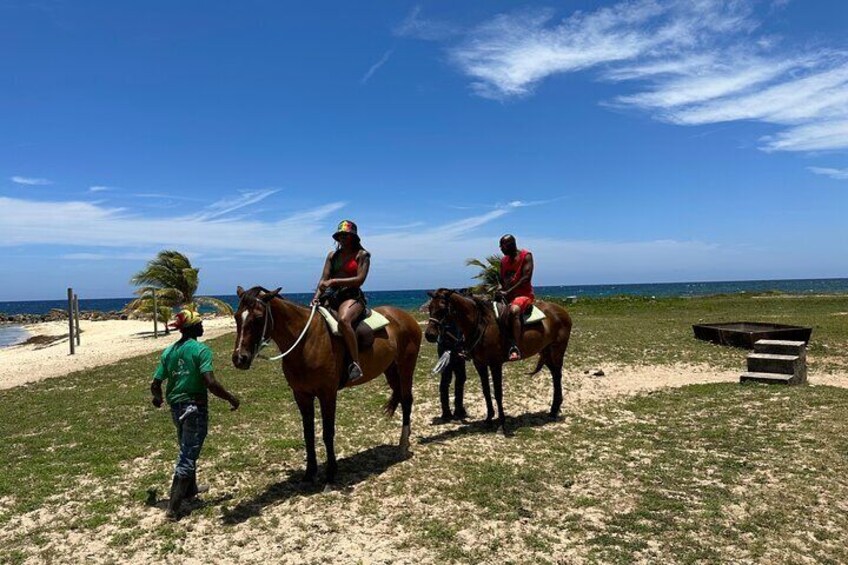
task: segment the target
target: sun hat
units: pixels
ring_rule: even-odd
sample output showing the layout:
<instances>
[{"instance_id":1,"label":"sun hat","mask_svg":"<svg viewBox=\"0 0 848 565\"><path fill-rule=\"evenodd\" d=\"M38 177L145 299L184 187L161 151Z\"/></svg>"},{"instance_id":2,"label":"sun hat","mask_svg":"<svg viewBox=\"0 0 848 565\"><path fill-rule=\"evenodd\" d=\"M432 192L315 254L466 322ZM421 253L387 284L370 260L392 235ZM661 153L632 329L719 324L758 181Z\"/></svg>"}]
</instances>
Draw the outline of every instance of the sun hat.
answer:
<instances>
[{"instance_id":1,"label":"sun hat","mask_svg":"<svg viewBox=\"0 0 848 565\"><path fill-rule=\"evenodd\" d=\"M343 220L338 224L337 231L333 235L333 239L339 242L339 237L343 234L349 234L357 241L361 240L360 239L357 232L357 225L353 222L349 220Z\"/></svg>"},{"instance_id":2,"label":"sun hat","mask_svg":"<svg viewBox=\"0 0 848 565\"><path fill-rule=\"evenodd\" d=\"M169 327L180 330L186 328L202 323L202 317L196 312L191 310L185 309L175 315L174 321L169 326Z\"/></svg>"}]
</instances>

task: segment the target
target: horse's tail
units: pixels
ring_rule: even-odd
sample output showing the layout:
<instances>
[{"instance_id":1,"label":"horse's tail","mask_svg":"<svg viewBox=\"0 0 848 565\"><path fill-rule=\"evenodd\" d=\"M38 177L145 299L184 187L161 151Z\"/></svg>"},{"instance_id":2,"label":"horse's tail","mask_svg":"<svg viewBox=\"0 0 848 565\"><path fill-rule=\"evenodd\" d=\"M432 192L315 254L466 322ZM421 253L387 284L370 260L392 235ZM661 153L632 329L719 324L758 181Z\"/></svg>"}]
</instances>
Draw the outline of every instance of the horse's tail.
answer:
<instances>
[{"instance_id":1,"label":"horse's tail","mask_svg":"<svg viewBox=\"0 0 848 565\"><path fill-rule=\"evenodd\" d=\"M536 374L544 367L545 361L544 357L540 354L538 357L537 365L533 371L529 373L527 373L528 376L532 376Z\"/></svg>"},{"instance_id":2,"label":"horse's tail","mask_svg":"<svg viewBox=\"0 0 848 565\"><path fill-rule=\"evenodd\" d=\"M401 400L400 392L399 389L392 388L392 393L390 397L386 402L383 407L385 415L388 417L392 417L394 414Z\"/></svg>"}]
</instances>

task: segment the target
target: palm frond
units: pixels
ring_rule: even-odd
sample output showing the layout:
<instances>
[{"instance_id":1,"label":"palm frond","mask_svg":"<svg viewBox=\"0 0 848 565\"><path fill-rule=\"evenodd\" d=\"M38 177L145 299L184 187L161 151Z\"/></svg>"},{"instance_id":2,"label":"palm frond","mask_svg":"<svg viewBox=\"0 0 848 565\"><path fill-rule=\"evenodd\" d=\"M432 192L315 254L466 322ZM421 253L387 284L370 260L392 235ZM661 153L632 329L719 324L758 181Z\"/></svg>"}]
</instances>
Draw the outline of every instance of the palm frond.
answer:
<instances>
[{"instance_id":1,"label":"palm frond","mask_svg":"<svg viewBox=\"0 0 848 565\"><path fill-rule=\"evenodd\" d=\"M212 307L220 314L231 315L235 314L232 307L227 303L219 299L211 297L195 297L194 300L196 303Z\"/></svg>"}]
</instances>

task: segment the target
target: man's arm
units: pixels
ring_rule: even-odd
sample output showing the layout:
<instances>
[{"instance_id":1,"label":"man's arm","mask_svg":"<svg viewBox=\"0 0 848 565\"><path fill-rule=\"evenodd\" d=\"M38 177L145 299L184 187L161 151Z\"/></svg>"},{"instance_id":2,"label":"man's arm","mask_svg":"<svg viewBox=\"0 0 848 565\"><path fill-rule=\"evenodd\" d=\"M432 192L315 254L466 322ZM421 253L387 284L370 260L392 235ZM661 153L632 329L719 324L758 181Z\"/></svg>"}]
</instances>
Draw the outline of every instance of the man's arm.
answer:
<instances>
[{"instance_id":1,"label":"man's arm","mask_svg":"<svg viewBox=\"0 0 848 565\"><path fill-rule=\"evenodd\" d=\"M240 400L237 397L226 390L223 385L218 382L215 378L213 372L204 372L202 375L206 386L210 392L216 396L228 402L231 406L231 410L237 410L240 404Z\"/></svg>"},{"instance_id":2,"label":"man's arm","mask_svg":"<svg viewBox=\"0 0 848 565\"><path fill-rule=\"evenodd\" d=\"M152 397L151 401L153 405L157 408L161 407L163 403L162 386L162 381L157 379L152 379L150 386L150 390Z\"/></svg>"},{"instance_id":3,"label":"man's arm","mask_svg":"<svg viewBox=\"0 0 848 565\"><path fill-rule=\"evenodd\" d=\"M521 275L516 282L505 291L507 294L511 292L516 288L526 283L531 281L534 267L532 254L528 252L523 263Z\"/></svg>"}]
</instances>

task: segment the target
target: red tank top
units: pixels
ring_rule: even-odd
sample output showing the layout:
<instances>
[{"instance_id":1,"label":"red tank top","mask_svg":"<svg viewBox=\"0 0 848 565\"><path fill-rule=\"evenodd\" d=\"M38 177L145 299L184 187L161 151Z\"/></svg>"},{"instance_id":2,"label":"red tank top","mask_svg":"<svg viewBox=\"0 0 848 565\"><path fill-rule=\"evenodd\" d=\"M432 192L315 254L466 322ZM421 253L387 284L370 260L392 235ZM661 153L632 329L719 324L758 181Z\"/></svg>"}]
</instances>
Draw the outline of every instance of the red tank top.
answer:
<instances>
[{"instance_id":1,"label":"red tank top","mask_svg":"<svg viewBox=\"0 0 848 565\"><path fill-rule=\"evenodd\" d=\"M358 273L358 263L355 256L343 264L341 252L338 251L332 262L331 277L338 277L342 276L346 278L355 277Z\"/></svg>"},{"instance_id":2,"label":"red tank top","mask_svg":"<svg viewBox=\"0 0 848 565\"><path fill-rule=\"evenodd\" d=\"M521 276L523 270L526 257L529 253L527 250L521 249L514 259L507 255L503 256L501 263L501 278L507 286L512 286ZM511 300L516 297L523 296L534 298L534 294L532 284L528 281L510 292L507 298Z\"/></svg>"}]
</instances>

